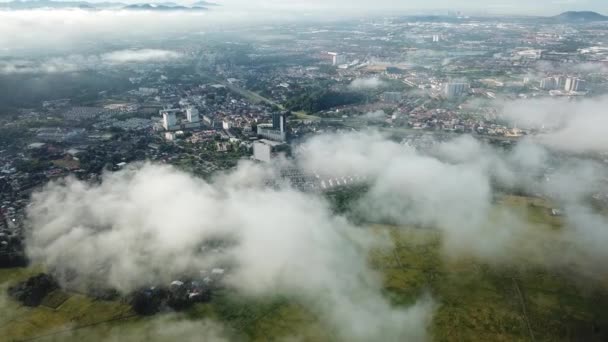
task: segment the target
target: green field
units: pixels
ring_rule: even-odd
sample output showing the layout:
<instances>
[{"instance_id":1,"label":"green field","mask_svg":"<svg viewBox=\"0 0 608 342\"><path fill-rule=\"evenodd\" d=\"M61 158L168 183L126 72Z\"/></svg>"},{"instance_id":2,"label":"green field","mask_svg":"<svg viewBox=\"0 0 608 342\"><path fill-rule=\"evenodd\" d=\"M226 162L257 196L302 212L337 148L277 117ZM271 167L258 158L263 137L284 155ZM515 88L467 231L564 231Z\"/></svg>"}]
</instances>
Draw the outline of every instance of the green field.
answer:
<instances>
[{"instance_id":1,"label":"green field","mask_svg":"<svg viewBox=\"0 0 608 342\"><path fill-rule=\"evenodd\" d=\"M304 111L297 111L293 113L296 119L305 120L316 121L321 120L321 118L317 116L311 115Z\"/></svg>"},{"instance_id":2,"label":"green field","mask_svg":"<svg viewBox=\"0 0 608 342\"><path fill-rule=\"evenodd\" d=\"M375 226L371 229L390 233L395 243L395 248L374 250L369 257L370 265L384 276L384 294L396 306L409 306L424 293L430 293L439 304L429 331L434 341L606 341L608 329L608 298L605 284L575 283L558 274L549 272L539 267L490 266L466 258L448 261L441 254L439 234L433 231L414 228ZM268 298L258 299L244 298L229 292L216 292L211 303L197 305L178 316L166 314L146 318L135 316L126 303L93 300L79 294L56 291L47 296L39 308L25 308L6 296L6 286L41 271L37 269L0 269L0 283L5 283L0 289L0 339L8 341L83 341L118 340L128 335L130 341L150 341L163 340L158 327L158 320L174 320L177 327L184 322L206 332L205 320L220 322L224 327L221 335L240 341L277 341L297 337L297 341L335 341L332 330L295 298ZM499 201L500 205L527 213L532 229L552 230L561 228L560 219L550 215L550 204L543 200L509 196Z\"/></svg>"}]
</instances>

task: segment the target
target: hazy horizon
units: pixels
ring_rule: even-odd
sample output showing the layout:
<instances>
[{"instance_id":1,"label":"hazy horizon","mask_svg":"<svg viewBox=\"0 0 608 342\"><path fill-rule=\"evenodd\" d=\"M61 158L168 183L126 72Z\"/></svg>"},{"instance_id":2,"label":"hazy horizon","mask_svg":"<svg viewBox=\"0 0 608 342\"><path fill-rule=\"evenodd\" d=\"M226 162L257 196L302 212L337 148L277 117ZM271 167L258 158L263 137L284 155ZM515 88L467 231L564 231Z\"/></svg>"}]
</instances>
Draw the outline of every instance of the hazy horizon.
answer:
<instances>
[{"instance_id":1,"label":"hazy horizon","mask_svg":"<svg viewBox=\"0 0 608 342\"><path fill-rule=\"evenodd\" d=\"M452 1L445 0L411 1L397 3L389 0L379 0L374 2L358 0L353 1L339 0L330 0L326 1L316 0L307 1L299 0L267 0L255 1L233 0L219 0L217 1L208 1L222 5L222 11L234 9L245 9L259 11L284 11L289 12L296 11L316 12L326 14L339 15L343 13L356 13L368 15L375 13L394 13L398 11L415 14L420 13L437 14L451 12L460 12L464 15L498 14L507 15L554 15L567 11L595 11L604 14L608 14L608 4L602 0L544 0L533 2L521 0L507 1L503 0L473 1L467 1L461 4L456 4ZM190 5L198 1L188 0L165 1L161 0L140 1L136 0L113 1L99 0L87 0L92 3L110 2L123 3L164 3L171 2L182 5ZM330 10L342 12L332 13L323 13ZM0 0L0 2L10 2L13 0ZM65 0L76 2L80 0Z\"/></svg>"}]
</instances>

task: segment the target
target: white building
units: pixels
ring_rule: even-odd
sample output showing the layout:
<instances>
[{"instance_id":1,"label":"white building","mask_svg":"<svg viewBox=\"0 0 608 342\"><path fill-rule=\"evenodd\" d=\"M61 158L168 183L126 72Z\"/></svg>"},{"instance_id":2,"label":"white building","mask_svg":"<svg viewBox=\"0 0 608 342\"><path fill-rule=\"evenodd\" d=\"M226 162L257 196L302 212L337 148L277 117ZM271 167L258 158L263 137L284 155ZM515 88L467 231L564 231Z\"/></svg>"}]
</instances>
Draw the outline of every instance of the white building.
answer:
<instances>
[{"instance_id":1,"label":"white building","mask_svg":"<svg viewBox=\"0 0 608 342\"><path fill-rule=\"evenodd\" d=\"M138 90L139 94L143 96L150 96L158 94L158 92L159 92L157 88L153 88L141 87Z\"/></svg>"},{"instance_id":2,"label":"white building","mask_svg":"<svg viewBox=\"0 0 608 342\"><path fill-rule=\"evenodd\" d=\"M231 128L231 124L230 121L226 120L223 120L222 123L222 128L225 130L229 130Z\"/></svg>"},{"instance_id":3,"label":"white building","mask_svg":"<svg viewBox=\"0 0 608 342\"><path fill-rule=\"evenodd\" d=\"M276 156L275 149L278 146L283 145L282 143L268 140L266 139L261 139L253 143L253 159L264 162L270 162Z\"/></svg>"},{"instance_id":4,"label":"white building","mask_svg":"<svg viewBox=\"0 0 608 342\"><path fill-rule=\"evenodd\" d=\"M282 132L273 128L272 124L258 124L257 129L257 134L262 137L268 139L281 142L286 141L287 137L287 135L285 131Z\"/></svg>"},{"instance_id":5,"label":"white building","mask_svg":"<svg viewBox=\"0 0 608 342\"><path fill-rule=\"evenodd\" d=\"M328 52L329 55L332 56L332 65L336 66L347 63L346 62L346 56L340 54L335 52Z\"/></svg>"},{"instance_id":6,"label":"white building","mask_svg":"<svg viewBox=\"0 0 608 342\"><path fill-rule=\"evenodd\" d=\"M196 123L200 121L199 113L197 109L193 107L191 107L186 110L187 118L188 122L192 123Z\"/></svg>"},{"instance_id":7,"label":"white building","mask_svg":"<svg viewBox=\"0 0 608 342\"><path fill-rule=\"evenodd\" d=\"M168 141L174 141L176 138L176 134L173 132L165 132L165 139Z\"/></svg>"},{"instance_id":8,"label":"white building","mask_svg":"<svg viewBox=\"0 0 608 342\"><path fill-rule=\"evenodd\" d=\"M166 130L173 130L177 128L177 121L176 114L177 110L163 110L161 112L163 119L163 128Z\"/></svg>"},{"instance_id":9,"label":"white building","mask_svg":"<svg viewBox=\"0 0 608 342\"><path fill-rule=\"evenodd\" d=\"M542 56L542 50L533 49L529 49L531 50L527 50L519 51L515 54L518 56L525 59L536 60L540 59Z\"/></svg>"},{"instance_id":10,"label":"white building","mask_svg":"<svg viewBox=\"0 0 608 342\"><path fill-rule=\"evenodd\" d=\"M570 77L566 79L565 84L564 90L570 92L576 92L585 90L585 81L575 77Z\"/></svg>"},{"instance_id":11,"label":"white building","mask_svg":"<svg viewBox=\"0 0 608 342\"><path fill-rule=\"evenodd\" d=\"M566 77L562 76L554 76L555 84L555 89L563 89L565 86L566 81Z\"/></svg>"},{"instance_id":12,"label":"white building","mask_svg":"<svg viewBox=\"0 0 608 342\"><path fill-rule=\"evenodd\" d=\"M586 91L587 89L587 85L586 81L579 79L577 79L577 81L573 90L574 91L579 92Z\"/></svg>"},{"instance_id":13,"label":"white building","mask_svg":"<svg viewBox=\"0 0 608 342\"><path fill-rule=\"evenodd\" d=\"M556 82L555 78L551 77L546 77L540 81L540 88L544 90L552 90L556 88Z\"/></svg>"},{"instance_id":14,"label":"white building","mask_svg":"<svg viewBox=\"0 0 608 342\"><path fill-rule=\"evenodd\" d=\"M285 118L285 114L283 113L273 113L272 116L272 126L274 130L277 130L281 132L281 133L285 132L286 127Z\"/></svg>"},{"instance_id":15,"label":"white building","mask_svg":"<svg viewBox=\"0 0 608 342\"><path fill-rule=\"evenodd\" d=\"M462 95L469 90L469 85L466 83L455 83L451 82L446 84L445 83L444 91L444 95L448 98L454 98Z\"/></svg>"}]
</instances>

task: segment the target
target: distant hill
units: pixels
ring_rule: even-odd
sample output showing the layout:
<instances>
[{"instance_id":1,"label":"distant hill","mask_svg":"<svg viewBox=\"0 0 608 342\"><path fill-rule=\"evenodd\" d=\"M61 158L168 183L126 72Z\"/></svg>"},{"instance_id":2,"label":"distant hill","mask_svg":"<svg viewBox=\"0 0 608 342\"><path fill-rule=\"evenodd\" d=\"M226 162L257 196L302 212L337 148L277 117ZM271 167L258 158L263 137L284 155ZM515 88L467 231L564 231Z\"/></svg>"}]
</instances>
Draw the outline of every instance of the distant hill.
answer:
<instances>
[{"instance_id":1,"label":"distant hill","mask_svg":"<svg viewBox=\"0 0 608 342\"><path fill-rule=\"evenodd\" d=\"M570 12L565 12L559 15L551 18L563 22L587 22L604 21L608 21L608 17L600 14L596 12L588 11L568 11Z\"/></svg>"},{"instance_id":2,"label":"distant hill","mask_svg":"<svg viewBox=\"0 0 608 342\"><path fill-rule=\"evenodd\" d=\"M130 5L123 7L123 9L130 10L134 10L157 11L196 11L207 10L203 7L188 7L176 5L172 6L169 6L157 4L133 4L135 5Z\"/></svg>"},{"instance_id":3,"label":"distant hill","mask_svg":"<svg viewBox=\"0 0 608 342\"><path fill-rule=\"evenodd\" d=\"M173 2L162 2L160 3L155 3L156 5L160 5L170 7L177 7L181 6Z\"/></svg>"},{"instance_id":4,"label":"distant hill","mask_svg":"<svg viewBox=\"0 0 608 342\"><path fill-rule=\"evenodd\" d=\"M219 4L211 2L205 1L198 1L192 4L193 7L208 7L219 6Z\"/></svg>"}]
</instances>

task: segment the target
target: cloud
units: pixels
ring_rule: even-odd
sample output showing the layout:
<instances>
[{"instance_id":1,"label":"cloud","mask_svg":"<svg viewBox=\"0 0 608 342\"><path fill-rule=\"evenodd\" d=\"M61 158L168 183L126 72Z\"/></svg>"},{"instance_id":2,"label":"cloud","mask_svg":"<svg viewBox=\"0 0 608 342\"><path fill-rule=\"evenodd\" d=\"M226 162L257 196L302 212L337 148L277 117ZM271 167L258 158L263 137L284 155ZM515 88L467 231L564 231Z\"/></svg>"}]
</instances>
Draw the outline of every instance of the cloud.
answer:
<instances>
[{"instance_id":1,"label":"cloud","mask_svg":"<svg viewBox=\"0 0 608 342\"><path fill-rule=\"evenodd\" d=\"M393 341L423 339L435 305L432 299L425 297L410 308L393 307L381 294L381 277L367 267L367 256L370 249L376 247L390 248L390 241L377 234L355 227L344 218L333 214L326 202L316 195L303 193L284 186L269 188L264 185L275 172L258 165L243 163L233 173L225 174L210 182L198 179L170 167L146 164L115 173L105 175L101 184L89 184L72 179L53 183L34 195L28 212L30 232L27 239L28 253L34 262L46 264L65 286L80 288L92 285L113 287L125 292L151 284L167 284L176 277L217 266L229 268L226 284L243 295L254 296L286 295L300 298L330 324L341 339L352 341L366 341L374 339ZM225 241L220 253L205 247L209 241Z\"/></svg>"},{"instance_id":2,"label":"cloud","mask_svg":"<svg viewBox=\"0 0 608 342\"><path fill-rule=\"evenodd\" d=\"M535 67L542 73L538 74L532 74L533 78L538 79L545 78L547 74L566 75L579 74L598 73L602 74L608 72L608 69L604 62L587 62L567 63L541 60L536 62Z\"/></svg>"},{"instance_id":3,"label":"cloud","mask_svg":"<svg viewBox=\"0 0 608 342\"><path fill-rule=\"evenodd\" d=\"M318 174L336 177L360 175L366 178L370 189L354 206L357 217L373 222L383 222L436 230L440 233L443 256L449 259L474 258L485 263L518 267L542 267L596 280L607 274L600 270L607 254L598 245L607 242L605 232L608 228L608 222L588 205L592 195L608 191L602 180L607 178L606 168L598 163L585 159L557 155L531 139L522 141L512 150L496 149L467 136L437 143L424 149L393 141L377 133L363 132L315 136L296 152L302 167ZM551 200L557 208L564 208L566 225L557 231L544 230L530 224L527 209L495 204L496 196L502 192L536 194Z\"/></svg>"},{"instance_id":4,"label":"cloud","mask_svg":"<svg viewBox=\"0 0 608 342\"><path fill-rule=\"evenodd\" d=\"M230 6L218 6L209 11L196 11L188 12L178 11L164 12L117 10L104 10L92 11L80 9L65 9L49 10L45 9L10 11L0 9L0 56L22 57L41 54L58 53L81 53L91 47L90 42L95 41L94 48L106 45L131 47L134 42L155 42L178 38L183 39L184 36L209 32L223 32L227 29L236 34L243 28L253 25L266 25L270 23L283 23L315 19L321 20L343 18L349 15L317 11L314 15L291 7L266 7L258 3L247 2ZM242 32L249 34L249 29Z\"/></svg>"},{"instance_id":5,"label":"cloud","mask_svg":"<svg viewBox=\"0 0 608 342\"><path fill-rule=\"evenodd\" d=\"M111 63L133 63L152 62L167 61L177 59L181 57L181 54L173 51L156 49L142 49L138 50L122 50L104 54L101 57L102 60Z\"/></svg>"},{"instance_id":6,"label":"cloud","mask_svg":"<svg viewBox=\"0 0 608 342\"><path fill-rule=\"evenodd\" d=\"M130 63L143 63L166 62L184 57L183 55L175 51L155 49L141 49L139 50L120 50L107 53L100 55L69 55L65 57L57 57L40 60L25 60L21 59L13 60L0 60L0 74L21 74L44 73L54 73L73 72L85 70L93 70L109 66L113 66Z\"/></svg>"},{"instance_id":7,"label":"cloud","mask_svg":"<svg viewBox=\"0 0 608 342\"><path fill-rule=\"evenodd\" d=\"M195 33L209 29L222 22L232 22L236 28L240 25L239 19L247 19L240 14L217 14L211 17L206 12L182 12L158 13L143 11L106 10L90 11L77 9L65 10L46 10L42 9L22 11L0 11L0 54L12 56L18 55L25 56L36 54L42 49L53 52L72 53L88 46L87 42L94 40L97 46L101 46L106 43L115 45L119 44L127 46L135 39L144 40L156 40L177 34Z\"/></svg>"},{"instance_id":8,"label":"cloud","mask_svg":"<svg viewBox=\"0 0 608 342\"><path fill-rule=\"evenodd\" d=\"M176 277L219 265L228 269L226 284L243 295L258 297L281 295L299 299L333 328L340 340L361 341L376 339L392 341L425 339L436 303L431 297L423 296L411 307L394 307L383 297L381 276L368 267L367 260L370 249L392 249L390 238L366 229L335 213L321 196L296 190L279 181L273 188L265 185L279 177L278 170L271 166L245 162L207 182L167 166L144 164L106 175L100 184L90 184L72 179L52 183L33 196L28 212L28 254L34 262L43 263L56 274L64 285L78 287L100 284L128 292L140 286L169 282ZM539 267L568 274L577 279L600 280L608 275L605 270L608 221L589 204L592 195L606 192L606 168L601 164L584 158L557 154L528 138L509 150L497 149L468 136L436 142L428 147L419 147L412 141L394 141L375 131L317 135L295 149L295 160L281 162L324 177L362 176L369 189L353 205L353 214L367 222L382 222L433 230L439 233L442 255L448 260L471 258L487 264L520 268ZM541 223L530 223L529 211L548 209L497 204L502 194L512 192L537 193L564 211L563 226L555 229ZM206 247L209 241L223 241L222 247L211 249Z\"/></svg>"},{"instance_id":9,"label":"cloud","mask_svg":"<svg viewBox=\"0 0 608 342\"><path fill-rule=\"evenodd\" d=\"M349 86L351 89L358 90L370 90L377 89L383 87L387 85L386 82L385 82L380 79L376 77L373 77L369 78L358 78L353 81Z\"/></svg>"},{"instance_id":10,"label":"cloud","mask_svg":"<svg viewBox=\"0 0 608 342\"><path fill-rule=\"evenodd\" d=\"M377 133L358 133L317 137L308 143L308 147L300 151L303 165L318 173L340 175L361 175L370 181L370 190L356 208L367 220L393 223L401 225L419 225L427 227L439 228L447 234L448 238L444 241L446 250L453 249L472 238L487 217L492 197L489 177L480 163L468 160L466 156L462 156L464 163L449 163L432 156L421 154L413 147L392 141ZM471 138L465 142L474 149L480 149L477 142ZM476 245L467 245L467 252ZM467 153L459 147L458 153ZM475 151L467 154L474 155Z\"/></svg>"},{"instance_id":11,"label":"cloud","mask_svg":"<svg viewBox=\"0 0 608 342\"><path fill-rule=\"evenodd\" d=\"M50 73L73 72L94 67L97 59L89 60L82 56L69 56L65 58L52 58L44 61L18 60L10 60L0 61L0 74L16 74L39 73Z\"/></svg>"},{"instance_id":12,"label":"cloud","mask_svg":"<svg viewBox=\"0 0 608 342\"><path fill-rule=\"evenodd\" d=\"M608 67L605 62L587 62L583 63L580 63L576 64L571 67L573 71L577 72L586 73L598 73L603 74L608 73Z\"/></svg>"},{"instance_id":13,"label":"cloud","mask_svg":"<svg viewBox=\"0 0 608 342\"><path fill-rule=\"evenodd\" d=\"M369 120L377 121L381 121L387 118L387 117L386 113L382 110L379 110L377 111L365 113L362 117Z\"/></svg>"},{"instance_id":14,"label":"cloud","mask_svg":"<svg viewBox=\"0 0 608 342\"><path fill-rule=\"evenodd\" d=\"M208 11L184 12L157 12L151 11L105 10L92 11L81 9L70 9L0 10L0 55L15 56L26 56L34 54L54 52L81 53L81 49L90 47L90 42L95 40L95 46L122 44L128 46L134 39L156 41L165 38L173 38L195 33L238 29L251 25L262 25L314 20L318 21L365 17L376 15L393 15L426 12L440 8L448 8L454 5L446 0L437 0L433 2L399 2L384 0L379 2L334 0L330 1L293 1L273 0L255 1L233 0L224 2ZM486 2L482 4L467 3L469 9L482 9L485 13L490 5ZM508 10L525 12L523 2L518 5L510 5ZM493 7L501 12L506 11L498 7Z\"/></svg>"},{"instance_id":15,"label":"cloud","mask_svg":"<svg viewBox=\"0 0 608 342\"><path fill-rule=\"evenodd\" d=\"M537 99L508 102L504 105L500 113L502 118L519 127L539 130L542 132L534 137L536 141L547 146L564 151L575 152L608 152L608 136L604 133L602 128L608 124L608 118L605 114L605 109L608 104L608 96L595 99L571 100L566 98L554 99Z\"/></svg>"}]
</instances>

